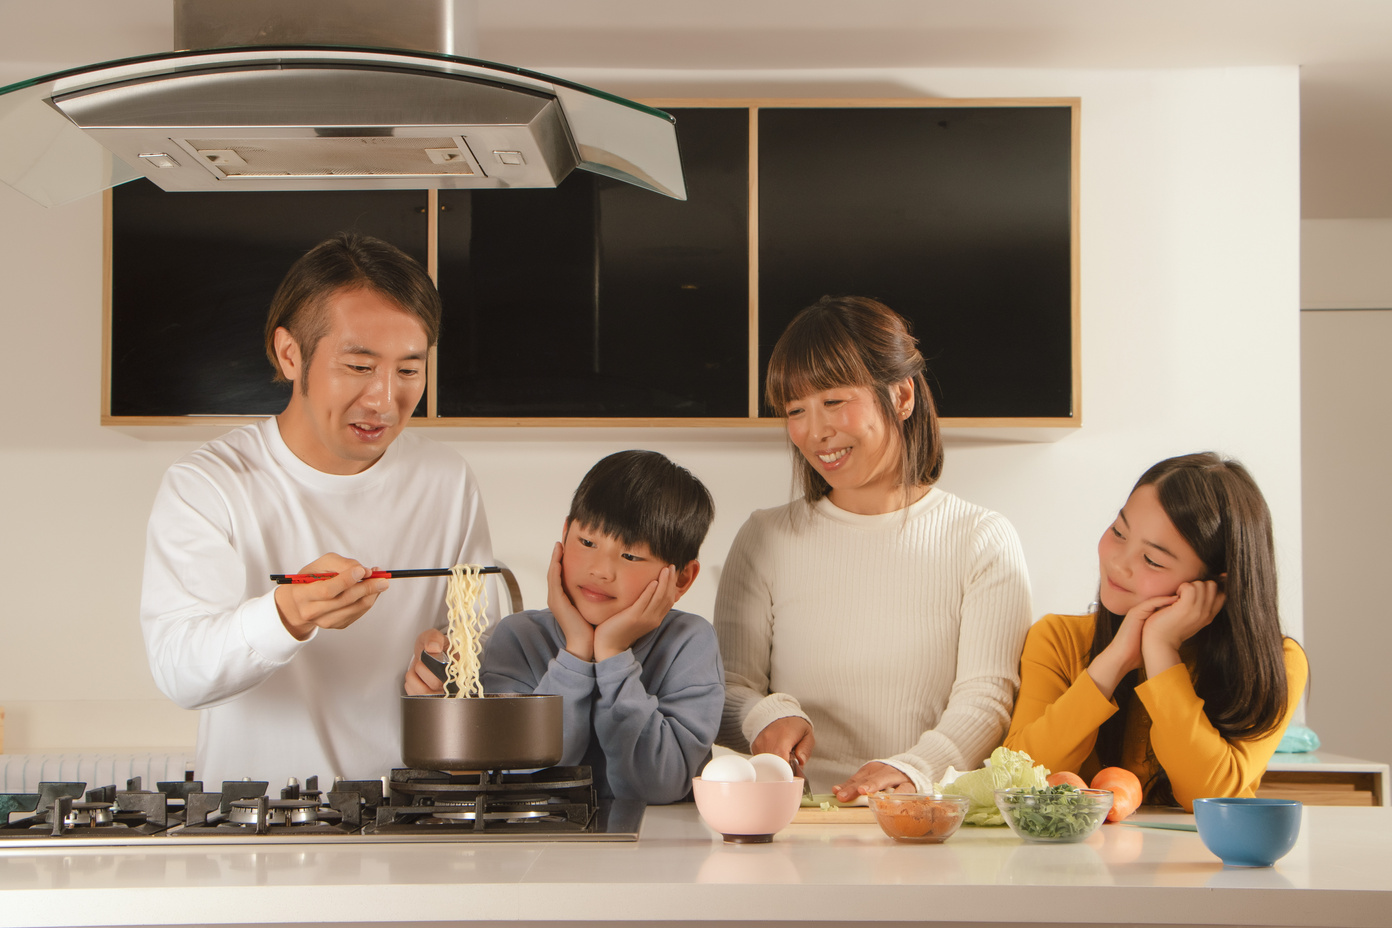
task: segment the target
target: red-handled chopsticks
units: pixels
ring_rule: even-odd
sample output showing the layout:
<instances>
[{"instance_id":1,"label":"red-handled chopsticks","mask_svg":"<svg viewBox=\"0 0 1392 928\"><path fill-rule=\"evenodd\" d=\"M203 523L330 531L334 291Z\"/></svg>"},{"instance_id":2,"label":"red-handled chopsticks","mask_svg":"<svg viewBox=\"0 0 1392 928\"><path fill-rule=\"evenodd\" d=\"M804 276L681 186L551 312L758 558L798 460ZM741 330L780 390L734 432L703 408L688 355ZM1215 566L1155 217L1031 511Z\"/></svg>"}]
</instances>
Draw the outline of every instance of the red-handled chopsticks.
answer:
<instances>
[{"instance_id":1,"label":"red-handled chopsticks","mask_svg":"<svg viewBox=\"0 0 1392 928\"><path fill-rule=\"evenodd\" d=\"M450 568L432 568L426 569L391 570L378 570L370 572L364 579L383 578L408 578L450 576L452 571ZM326 572L324 573L292 574L273 574L269 577L277 584L294 584L315 582L336 576L337 572ZM493 566L486 566L479 569L480 574L491 574L500 573L500 568Z\"/></svg>"}]
</instances>

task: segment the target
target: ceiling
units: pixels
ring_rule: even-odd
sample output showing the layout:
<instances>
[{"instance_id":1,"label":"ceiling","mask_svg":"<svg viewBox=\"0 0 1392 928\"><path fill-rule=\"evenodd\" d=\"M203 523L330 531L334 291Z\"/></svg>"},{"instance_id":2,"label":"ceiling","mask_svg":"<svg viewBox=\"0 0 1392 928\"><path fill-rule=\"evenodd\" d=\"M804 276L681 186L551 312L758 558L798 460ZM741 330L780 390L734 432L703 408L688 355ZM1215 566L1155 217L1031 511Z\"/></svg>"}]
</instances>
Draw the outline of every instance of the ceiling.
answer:
<instances>
[{"instance_id":1,"label":"ceiling","mask_svg":"<svg viewBox=\"0 0 1392 928\"><path fill-rule=\"evenodd\" d=\"M1004 67L1141 68L1288 65L1301 66L1302 213L1304 218L1392 218L1392 0L1065 0L705 0L698 4L626 0L455 0L475 26L478 57L536 69L605 68L721 70L887 67ZM0 0L0 83L74 66L170 49L172 41L172 0Z\"/></svg>"}]
</instances>

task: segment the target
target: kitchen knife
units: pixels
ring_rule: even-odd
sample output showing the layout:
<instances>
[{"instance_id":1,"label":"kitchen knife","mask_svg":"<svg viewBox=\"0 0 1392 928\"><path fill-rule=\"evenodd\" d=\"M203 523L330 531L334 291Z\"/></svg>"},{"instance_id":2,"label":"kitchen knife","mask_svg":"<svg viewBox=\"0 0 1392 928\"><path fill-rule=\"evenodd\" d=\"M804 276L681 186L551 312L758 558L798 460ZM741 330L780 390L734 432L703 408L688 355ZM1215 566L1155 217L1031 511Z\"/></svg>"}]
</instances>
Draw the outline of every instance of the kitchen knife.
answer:
<instances>
[{"instance_id":1,"label":"kitchen knife","mask_svg":"<svg viewBox=\"0 0 1392 928\"><path fill-rule=\"evenodd\" d=\"M809 782L802 768L797 759L795 754L790 753L788 760L795 776L803 778L803 800L812 800L813 794Z\"/></svg>"}]
</instances>

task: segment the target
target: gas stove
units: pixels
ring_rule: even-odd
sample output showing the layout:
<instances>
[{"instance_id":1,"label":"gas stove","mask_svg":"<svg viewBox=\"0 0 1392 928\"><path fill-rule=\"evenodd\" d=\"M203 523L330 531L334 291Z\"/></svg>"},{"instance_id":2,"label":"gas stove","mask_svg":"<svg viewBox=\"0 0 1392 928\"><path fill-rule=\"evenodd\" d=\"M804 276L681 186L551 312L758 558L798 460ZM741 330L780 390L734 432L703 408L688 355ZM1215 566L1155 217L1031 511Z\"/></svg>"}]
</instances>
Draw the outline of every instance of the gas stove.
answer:
<instances>
[{"instance_id":1,"label":"gas stove","mask_svg":"<svg viewBox=\"0 0 1392 928\"><path fill-rule=\"evenodd\" d=\"M301 784L293 780L273 797L268 781L224 781L218 792L207 792L200 781L157 783L154 790L144 790L139 777L128 781L124 790L109 786L88 790L85 783L40 783L38 793L0 794L0 847L103 846L147 843L220 844L255 843L524 841L636 841L645 806L642 802L597 799L589 767L555 767L528 773L493 771L460 773L400 768L377 780L335 780L328 792L320 792L315 776Z\"/></svg>"}]
</instances>

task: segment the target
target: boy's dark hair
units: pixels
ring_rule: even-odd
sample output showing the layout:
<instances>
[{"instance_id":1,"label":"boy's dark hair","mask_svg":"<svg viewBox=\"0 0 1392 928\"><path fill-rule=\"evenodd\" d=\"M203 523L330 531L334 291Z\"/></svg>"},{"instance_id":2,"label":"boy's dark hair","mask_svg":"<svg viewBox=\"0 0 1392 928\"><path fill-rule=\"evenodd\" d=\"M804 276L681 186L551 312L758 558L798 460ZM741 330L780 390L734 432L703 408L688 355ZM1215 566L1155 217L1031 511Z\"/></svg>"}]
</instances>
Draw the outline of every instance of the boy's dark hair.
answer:
<instances>
[{"instance_id":1,"label":"boy's dark hair","mask_svg":"<svg viewBox=\"0 0 1392 928\"><path fill-rule=\"evenodd\" d=\"M619 539L623 544L645 544L656 557L681 569L696 558L714 515L714 503L708 490L692 473L655 451L631 450L611 454L594 465L578 485L566 520Z\"/></svg>"}]
</instances>

